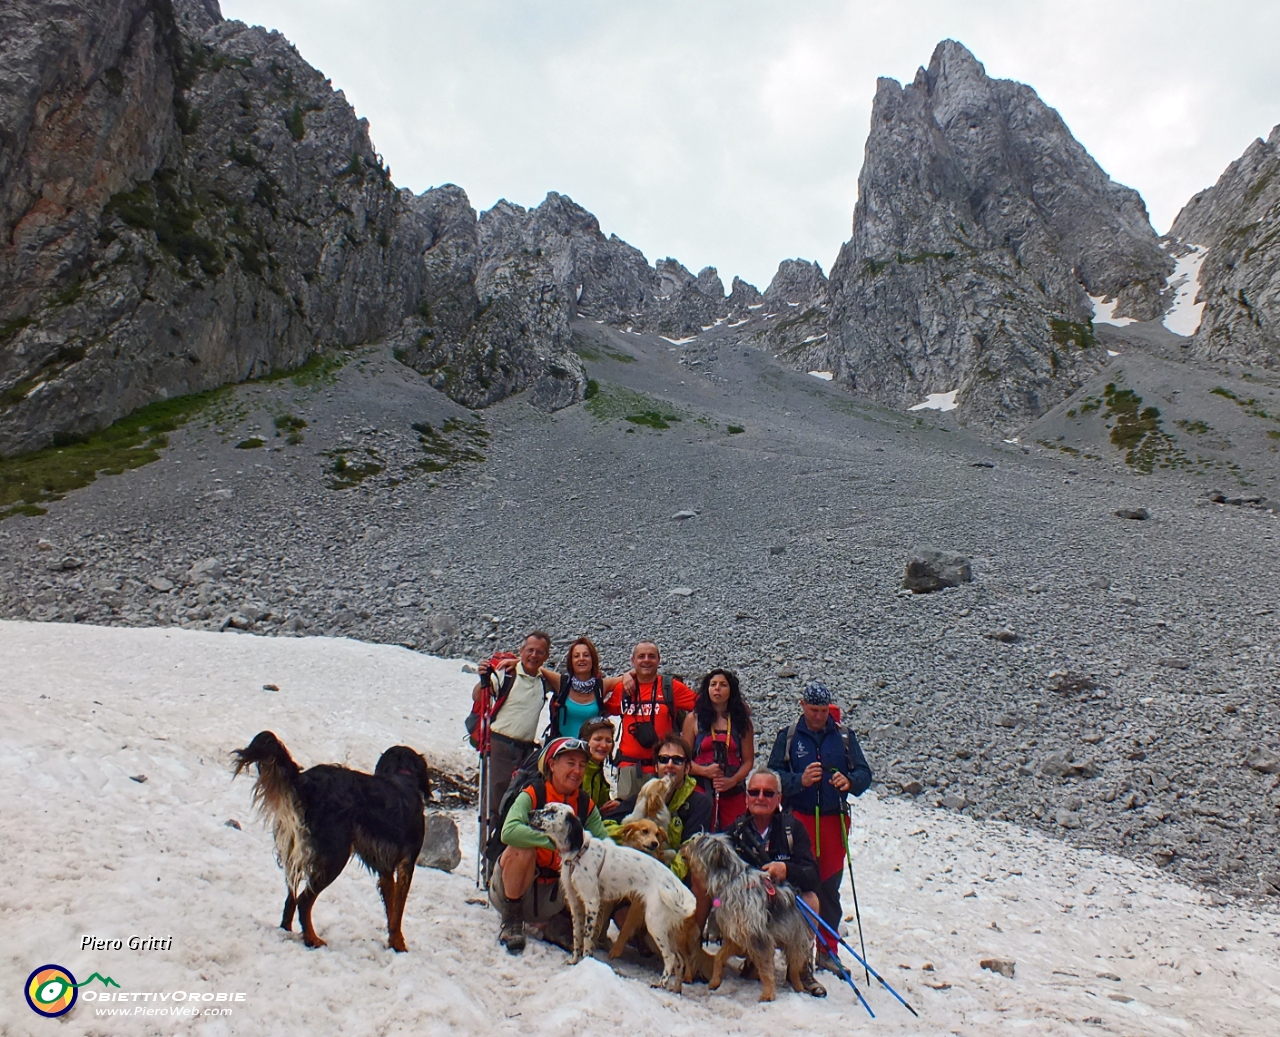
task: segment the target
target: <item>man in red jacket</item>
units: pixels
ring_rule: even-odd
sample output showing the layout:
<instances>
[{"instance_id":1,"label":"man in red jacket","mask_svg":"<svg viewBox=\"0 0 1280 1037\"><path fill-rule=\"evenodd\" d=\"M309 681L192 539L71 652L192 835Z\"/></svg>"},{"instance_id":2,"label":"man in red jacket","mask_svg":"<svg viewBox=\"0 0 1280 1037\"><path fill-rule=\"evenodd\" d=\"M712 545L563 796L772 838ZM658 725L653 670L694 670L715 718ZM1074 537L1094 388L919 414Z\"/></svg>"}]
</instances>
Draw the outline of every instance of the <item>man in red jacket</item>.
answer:
<instances>
[{"instance_id":1,"label":"man in red jacket","mask_svg":"<svg viewBox=\"0 0 1280 1037\"><path fill-rule=\"evenodd\" d=\"M661 661L659 647L651 641L641 641L634 648L631 660L632 669L615 688L605 705L608 713L621 717L621 733L619 743L619 799L630 799L637 793L641 784L655 772L653 750L667 734L679 730L674 713L693 710L696 700L695 692L681 681L658 674Z\"/></svg>"}]
</instances>

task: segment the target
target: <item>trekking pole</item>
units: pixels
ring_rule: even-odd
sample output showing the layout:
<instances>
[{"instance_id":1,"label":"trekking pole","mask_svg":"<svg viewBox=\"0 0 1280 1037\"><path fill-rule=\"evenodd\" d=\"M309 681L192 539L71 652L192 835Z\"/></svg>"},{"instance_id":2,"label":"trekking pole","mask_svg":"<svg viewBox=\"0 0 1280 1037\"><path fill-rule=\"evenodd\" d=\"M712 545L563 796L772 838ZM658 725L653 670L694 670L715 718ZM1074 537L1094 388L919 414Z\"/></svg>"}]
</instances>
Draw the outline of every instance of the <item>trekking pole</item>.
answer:
<instances>
[{"instance_id":1,"label":"trekking pole","mask_svg":"<svg viewBox=\"0 0 1280 1037\"><path fill-rule=\"evenodd\" d=\"M848 837L849 827L849 817L846 800L845 807L841 814L841 820L842 840L850 877L851 887L863 959L866 959L865 944L860 917L860 911ZM869 971L867 970L866 978L869 986L871 981Z\"/></svg>"},{"instance_id":2,"label":"trekking pole","mask_svg":"<svg viewBox=\"0 0 1280 1037\"><path fill-rule=\"evenodd\" d=\"M876 970L870 969L865 960L847 943L841 938L837 932L810 907L801 898L797 897L796 904L808 918L817 923L824 930L835 938L839 945L849 952L855 959L867 969L872 976L914 1016L918 1018L918 1014L915 1009L898 994Z\"/></svg>"},{"instance_id":3,"label":"trekking pole","mask_svg":"<svg viewBox=\"0 0 1280 1037\"><path fill-rule=\"evenodd\" d=\"M480 889L482 876L484 856L484 847L487 841L487 774L488 768L487 757L483 752L480 756L480 764L478 774L477 798L479 811L477 837L476 882L476 888Z\"/></svg>"},{"instance_id":4,"label":"trekking pole","mask_svg":"<svg viewBox=\"0 0 1280 1037\"><path fill-rule=\"evenodd\" d=\"M484 674L480 680L485 686L480 702L481 706L477 740L480 766L478 776L479 787L477 793L479 808L477 842L476 887L488 884L485 850L488 842L488 824L491 802L492 787L490 762L491 744L489 703L490 677Z\"/></svg>"},{"instance_id":5,"label":"trekking pole","mask_svg":"<svg viewBox=\"0 0 1280 1037\"><path fill-rule=\"evenodd\" d=\"M868 1012L873 1020L876 1016L853 981L850 971L844 968L836 955L831 955L832 959L837 968L837 975L850 985L861 1004ZM815 936L815 941L822 942L821 935L810 918L808 912L812 910L797 896L797 905L802 904L807 910L801 914Z\"/></svg>"}]
</instances>

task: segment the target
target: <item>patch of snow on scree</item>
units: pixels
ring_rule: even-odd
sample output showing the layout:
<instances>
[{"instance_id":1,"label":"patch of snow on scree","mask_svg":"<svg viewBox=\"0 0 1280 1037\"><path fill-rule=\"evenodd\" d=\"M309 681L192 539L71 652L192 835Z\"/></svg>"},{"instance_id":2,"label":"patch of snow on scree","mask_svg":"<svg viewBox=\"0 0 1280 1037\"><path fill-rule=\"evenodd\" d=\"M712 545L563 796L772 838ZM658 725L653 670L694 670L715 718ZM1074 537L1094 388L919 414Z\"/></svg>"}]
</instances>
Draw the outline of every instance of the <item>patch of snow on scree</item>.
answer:
<instances>
[{"instance_id":1,"label":"patch of snow on scree","mask_svg":"<svg viewBox=\"0 0 1280 1037\"><path fill-rule=\"evenodd\" d=\"M1136 322L1133 318L1122 317L1118 318L1113 316L1114 310L1118 302L1114 299L1106 303L1103 296L1089 296L1094 310L1093 323L1098 324L1105 324L1118 327L1123 327Z\"/></svg>"},{"instance_id":2,"label":"patch of snow on scree","mask_svg":"<svg viewBox=\"0 0 1280 1037\"><path fill-rule=\"evenodd\" d=\"M957 401L958 389L947 392L928 394L925 400L921 403L908 408L911 411L918 411L926 409L934 409L944 412L956 409L958 405Z\"/></svg>"},{"instance_id":3,"label":"patch of snow on scree","mask_svg":"<svg viewBox=\"0 0 1280 1037\"><path fill-rule=\"evenodd\" d=\"M1192 250L1189 254L1176 258L1175 270L1168 283L1176 292L1174 303L1163 319L1164 327L1173 333L1186 337L1194 336L1200 324L1204 304L1194 302L1199 289L1199 273L1208 249L1200 246L1191 246Z\"/></svg>"},{"instance_id":4,"label":"patch of snow on scree","mask_svg":"<svg viewBox=\"0 0 1280 1037\"><path fill-rule=\"evenodd\" d=\"M869 960L921 1013L918 1021L854 970L878 1018L870 1021L848 988L827 973L825 1001L794 993L782 982L776 1004L757 1005L759 986L730 972L719 992L691 984L681 996L649 988L657 969L629 956L614 966L595 958L569 968L563 951L534 940L520 959L497 945L497 915L474 899L475 815L457 812L465 856L454 874L418 868L404 915L407 955L387 950L382 907L372 878L354 861L319 899L314 920L328 946L312 951L278 927L284 887L269 833L251 814L249 777L230 778L229 753L262 729L274 730L302 766L334 761L369 771L384 748L403 742L424 752L435 767L461 772L475 763L461 736L473 679L456 660L435 659L397 647L338 639L0 622L0 831L7 866L0 906L6 936L0 948L0 1033L41 1033L18 990L34 967L55 961L82 981L94 972L114 978L122 992L241 992L230 1016L141 1020L97 1015L97 982L82 989L65 1031L101 1037L188 1033L204 1037L335 1034L530 1035L676 1035L893 1034L1084 1033L1115 1035L1274 1034L1280 988L1277 917L1238 906L1209 907L1200 893L1136 864L1001 823L981 821L870 791L854 803L851 841ZM126 940L132 935L172 937L172 951L80 950L84 934ZM979 960L993 956L1017 961L1013 980L980 968ZM167 1007L138 999L129 1009Z\"/></svg>"}]
</instances>

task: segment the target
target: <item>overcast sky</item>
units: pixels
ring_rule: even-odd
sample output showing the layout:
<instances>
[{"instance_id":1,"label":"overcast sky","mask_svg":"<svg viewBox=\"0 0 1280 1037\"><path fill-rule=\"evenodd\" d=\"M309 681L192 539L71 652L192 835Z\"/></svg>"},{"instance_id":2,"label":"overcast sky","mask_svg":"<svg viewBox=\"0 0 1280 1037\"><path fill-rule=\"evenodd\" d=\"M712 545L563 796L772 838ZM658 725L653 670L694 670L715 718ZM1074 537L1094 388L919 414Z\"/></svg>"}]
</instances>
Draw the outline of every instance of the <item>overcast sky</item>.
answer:
<instances>
[{"instance_id":1,"label":"overcast sky","mask_svg":"<svg viewBox=\"0 0 1280 1037\"><path fill-rule=\"evenodd\" d=\"M789 0L505 0L221 0L224 15L282 31L370 122L374 144L391 166L396 183L417 191L450 181L463 187L478 210L503 198L532 208L552 189L570 196L652 260L671 254L694 271L714 264L728 287L734 273L764 289L783 257L817 259L827 271L848 236L877 76L909 81L940 39L955 38L971 49L992 76L1030 83L1113 178L1142 192L1157 231L1165 232L1183 203L1280 119L1280 4L1270 0L1069 0Z\"/></svg>"}]
</instances>

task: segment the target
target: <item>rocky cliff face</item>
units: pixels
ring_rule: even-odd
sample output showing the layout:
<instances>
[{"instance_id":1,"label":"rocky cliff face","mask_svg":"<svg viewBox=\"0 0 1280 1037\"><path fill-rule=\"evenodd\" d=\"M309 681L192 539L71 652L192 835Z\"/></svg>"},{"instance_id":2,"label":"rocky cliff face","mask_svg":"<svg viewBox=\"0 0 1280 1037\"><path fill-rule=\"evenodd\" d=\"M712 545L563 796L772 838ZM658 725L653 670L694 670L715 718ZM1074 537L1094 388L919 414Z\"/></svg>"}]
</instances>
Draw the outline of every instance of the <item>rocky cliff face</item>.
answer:
<instances>
[{"instance_id":1,"label":"rocky cliff face","mask_svg":"<svg viewBox=\"0 0 1280 1037\"><path fill-rule=\"evenodd\" d=\"M1256 139L1238 160L1231 164L1213 187L1195 195L1180 212L1169 233L1181 242L1209 248L1200 269L1198 301L1204 303L1200 324L1192 344L1193 352L1205 359L1273 367L1280 366L1280 126L1276 126L1266 140Z\"/></svg>"},{"instance_id":2,"label":"rocky cliff face","mask_svg":"<svg viewBox=\"0 0 1280 1037\"><path fill-rule=\"evenodd\" d=\"M465 403L480 404L532 386L534 402L557 407L580 396L581 368L567 347L570 295L542 290L556 279L537 255L500 254L508 237L486 231L457 187L435 189L418 198L396 188L370 141L367 125L281 35L223 20L214 0L11 0L0 12L0 452L14 454L97 428L148 402L296 366L321 347L351 345L393 332L411 317L441 386Z\"/></svg>"},{"instance_id":3,"label":"rocky cliff face","mask_svg":"<svg viewBox=\"0 0 1280 1037\"><path fill-rule=\"evenodd\" d=\"M832 270L828 356L836 375L859 392L892 406L912 405L929 393L960 389L961 415L1007 428L1019 425L1067 395L1099 360L1090 327L1090 294L1116 298L1116 312L1148 320L1162 312L1164 281L1174 264L1160 248L1139 195L1111 181L1070 134L1060 117L1023 84L990 79L974 56L954 41L943 41L911 85L879 80L852 233Z\"/></svg>"},{"instance_id":4,"label":"rocky cliff face","mask_svg":"<svg viewBox=\"0 0 1280 1037\"><path fill-rule=\"evenodd\" d=\"M581 237L600 236L594 217L555 194L533 212L503 201L477 218L462 190L450 187L430 191L412 201L433 231L433 246L423 259L429 273L424 294L416 312L393 337L401 360L429 377L433 385L467 405L481 407L528 388L531 402L547 410L566 406L581 398L586 376L571 349L570 321L581 281L573 263Z\"/></svg>"}]
</instances>

